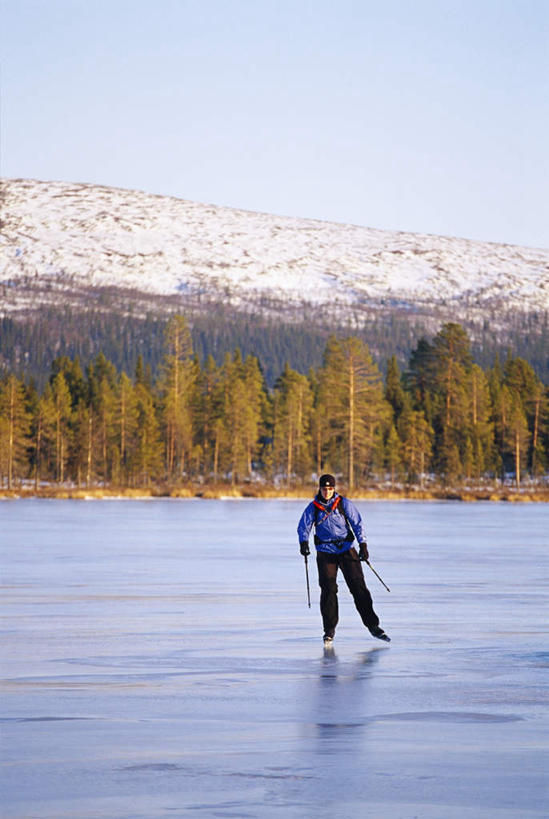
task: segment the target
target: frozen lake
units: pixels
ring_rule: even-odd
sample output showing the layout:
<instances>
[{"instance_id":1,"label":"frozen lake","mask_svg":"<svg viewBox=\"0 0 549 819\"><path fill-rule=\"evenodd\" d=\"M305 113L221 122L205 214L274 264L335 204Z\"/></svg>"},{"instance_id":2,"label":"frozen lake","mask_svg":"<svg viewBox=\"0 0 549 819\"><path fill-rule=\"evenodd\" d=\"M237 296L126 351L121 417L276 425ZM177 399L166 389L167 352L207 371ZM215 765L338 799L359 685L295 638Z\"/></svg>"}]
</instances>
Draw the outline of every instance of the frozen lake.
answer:
<instances>
[{"instance_id":1,"label":"frozen lake","mask_svg":"<svg viewBox=\"0 0 549 819\"><path fill-rule=\"evenodd\" d=\"M356 503L364 516L372 564L392 590L388 594L366 566L366 579L391 645L374 640L361 624L344 583L340 581L340 620L333 653L324 653L315 564L310 560L312 609L307 608L304 563L299 554L295 529L304 501L71 501L19 500L0 503L0 538L2 542L2 816L11 819L160 819L164 817L356 818L397 819L523 819L548 816L547 612L549 507L543 504L378 502Z\"/></svg>"}]
</instances>

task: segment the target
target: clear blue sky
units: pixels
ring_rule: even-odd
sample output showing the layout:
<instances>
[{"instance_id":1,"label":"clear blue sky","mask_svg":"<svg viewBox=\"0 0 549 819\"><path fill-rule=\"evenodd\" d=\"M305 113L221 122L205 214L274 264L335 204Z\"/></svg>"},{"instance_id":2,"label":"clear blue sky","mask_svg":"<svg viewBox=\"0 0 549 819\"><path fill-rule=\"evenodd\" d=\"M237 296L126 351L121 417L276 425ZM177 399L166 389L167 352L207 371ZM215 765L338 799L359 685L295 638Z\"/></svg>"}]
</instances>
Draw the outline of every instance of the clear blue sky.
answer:
<instances>
[{"instance_id":1,"label":"clear blue sky","mask_svg":"<svg viewBox=\"0 0 549 819\"><path fill-rule=\"evenodd\" d=\"M324 219L394 230L406 230L536 246L549 246L549 127L549 0L212 0L0 0L2 39L2 176L99 183L252 210Z\"/></svg>"}]
</instances>

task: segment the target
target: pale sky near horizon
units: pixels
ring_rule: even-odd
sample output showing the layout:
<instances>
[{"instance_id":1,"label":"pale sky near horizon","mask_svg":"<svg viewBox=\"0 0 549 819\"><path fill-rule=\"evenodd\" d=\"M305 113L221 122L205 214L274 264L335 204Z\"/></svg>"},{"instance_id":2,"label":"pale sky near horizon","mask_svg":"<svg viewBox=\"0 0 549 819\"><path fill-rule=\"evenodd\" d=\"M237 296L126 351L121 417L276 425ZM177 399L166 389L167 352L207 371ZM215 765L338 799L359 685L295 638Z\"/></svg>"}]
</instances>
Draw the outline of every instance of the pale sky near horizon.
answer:
<instances>
[{"instance_id":1,"label":"pale sky near horizon","mask_svg":"<svg viewBox=\"0 0 549 819\"><path fill-rule=\"evenodd\" d=\"M548 190L549 186L549 0L331 0L17 0L0 0L2 41L1 176L97 183L281 215L300 216L376 227L542 247L549 246Z\"/></svg>"}]
</instances>

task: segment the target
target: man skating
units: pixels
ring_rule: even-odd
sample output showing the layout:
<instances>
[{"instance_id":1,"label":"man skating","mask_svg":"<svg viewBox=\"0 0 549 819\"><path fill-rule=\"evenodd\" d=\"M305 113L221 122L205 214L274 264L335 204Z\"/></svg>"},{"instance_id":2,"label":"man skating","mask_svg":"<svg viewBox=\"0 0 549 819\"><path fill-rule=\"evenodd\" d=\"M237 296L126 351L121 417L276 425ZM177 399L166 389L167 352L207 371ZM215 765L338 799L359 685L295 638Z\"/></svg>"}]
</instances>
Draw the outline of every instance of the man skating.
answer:
<instances>
[{"instance_id":1,"label":"man skating","mask_svg":"<svg viewBox=\"0 0 549 819\"><path fill-rule=\"evenodd\" d=\"M319 491L315 498L305 509L297 528L301 554L306 557L310 554L309 537L311 529L315 527L314 543L316 547L319 584L321 589L320 606L324 629L324 643L327 648L332 645L338 619L337 574L340 567L364 625L374 637L390 643L390 639L379 624L379 619L374 610L370 593L366 586L360 560L368 560L368 551L360 514L352 502L335 492L335 477L326 473L319 479ZM359 544L359 554L352 545L355 535Z\"/></svg>"}]
</instances>

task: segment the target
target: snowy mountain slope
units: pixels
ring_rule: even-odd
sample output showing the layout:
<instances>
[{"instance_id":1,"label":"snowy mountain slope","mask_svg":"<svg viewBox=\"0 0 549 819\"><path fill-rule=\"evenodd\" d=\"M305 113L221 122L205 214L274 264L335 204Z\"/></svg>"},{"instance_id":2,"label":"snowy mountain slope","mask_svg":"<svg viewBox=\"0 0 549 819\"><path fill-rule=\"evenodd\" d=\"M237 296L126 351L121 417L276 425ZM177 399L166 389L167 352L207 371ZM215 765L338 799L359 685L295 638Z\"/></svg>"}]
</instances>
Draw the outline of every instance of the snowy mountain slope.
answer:
<instances>
[{"instance_id":1,"label":"snowy mountain slope","mask_svg":"<svg viewBox=\"0 0 549 819\"><path fill-rule=\"evenodd\" d=\"M429 235L376 230L363 227L243 211L143 193L93 185L27 180L2 180L2 225L0 239L0 313L17 310L28 304L29 288L41 289L50 281L68 292L75 287L115 287L162 295L196 293L228 298L236 305L251 305L264 294L289 305L304 302L320 305L338 302L341 312L360 304L389 304L426 309L443 306L450 316L496 308L530 311L549 309L549 251Z\"/></svg>"}]
</instances>

